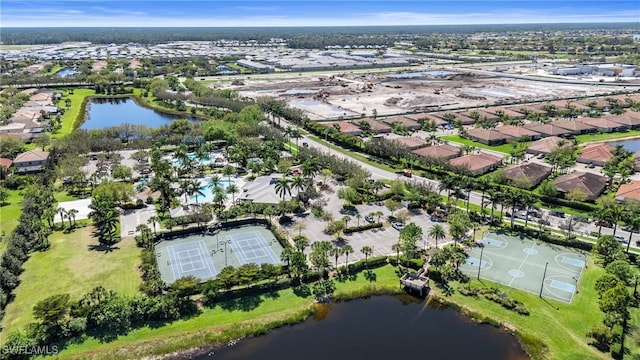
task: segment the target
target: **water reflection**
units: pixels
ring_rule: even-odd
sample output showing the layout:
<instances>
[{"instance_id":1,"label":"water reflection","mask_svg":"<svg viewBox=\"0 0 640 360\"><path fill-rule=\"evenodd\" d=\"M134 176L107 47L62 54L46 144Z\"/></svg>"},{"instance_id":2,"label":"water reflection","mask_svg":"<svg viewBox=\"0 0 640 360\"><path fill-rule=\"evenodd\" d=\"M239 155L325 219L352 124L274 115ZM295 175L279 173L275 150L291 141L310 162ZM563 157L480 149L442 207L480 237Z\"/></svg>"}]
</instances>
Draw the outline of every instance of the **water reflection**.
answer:
<instances>
[{"instance_id":1,"label":"water reflection","mask_svg":"<svg viewBox=\"0 0 640 360\"><path fill-rule=\"evenodd\" d=\"M278 329L266 335L242 340L233 346L216 350L197 359L347 359L360 360L404 358L455 359L467 360L471 358L520 360L529 359L513 336L489 325L475 323L453 309L436 302L430 302L406 295L398 297L383 296L340 303L318 305L316 314L303 323Z\"/></svg>"}]
</instances>

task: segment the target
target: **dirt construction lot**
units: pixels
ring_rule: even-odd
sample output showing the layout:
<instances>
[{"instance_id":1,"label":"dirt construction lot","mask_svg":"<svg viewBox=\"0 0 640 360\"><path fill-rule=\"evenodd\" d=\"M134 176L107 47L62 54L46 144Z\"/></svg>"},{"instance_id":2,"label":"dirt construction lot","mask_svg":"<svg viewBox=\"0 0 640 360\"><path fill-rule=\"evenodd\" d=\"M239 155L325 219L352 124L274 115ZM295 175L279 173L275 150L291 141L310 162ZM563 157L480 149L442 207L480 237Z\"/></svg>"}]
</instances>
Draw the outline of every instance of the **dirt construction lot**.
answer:
<instances>
[{"instance_id":1,"label":"dirt construction lot","mask_svg":"<svg viewBox=\"0 0 640 360\"><path fill-rule=\"evenodd\" d=\"M247 79L234 88L244 96L253 97L268 96L286 100L291 106L303 109L312 120L326 120L344 117L399 114L403 113L485 106L515 101L521 102L570 97L588 96L605 93L619 89L613 87L563 83L551 83L503 77L474 72L467 69L455 69L444 71L444 75L440 75L438 70L425 67L419 67L400 70L394 70L394 74L386 73L369 74L360 72L328 73L308 73L292 74L290 78L280 77L268 80Z\"/></svg>"}]
</instances>

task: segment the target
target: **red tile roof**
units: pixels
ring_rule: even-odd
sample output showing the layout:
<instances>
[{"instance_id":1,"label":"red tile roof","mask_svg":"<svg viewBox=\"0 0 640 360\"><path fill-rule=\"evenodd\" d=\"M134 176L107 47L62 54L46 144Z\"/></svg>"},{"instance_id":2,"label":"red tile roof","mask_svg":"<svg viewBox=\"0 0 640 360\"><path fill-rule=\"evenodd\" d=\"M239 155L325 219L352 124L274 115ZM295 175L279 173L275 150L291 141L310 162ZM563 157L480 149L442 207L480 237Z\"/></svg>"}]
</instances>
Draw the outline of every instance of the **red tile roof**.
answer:
<instances>
[{"instance_id":1,"label":"red tile roof","mask_svg":"<svg viewBox=\"0 0 640 360\"><path fill-rule=\"evenodd\" d=\"M527 149L527 151L537 153L550 153L558 147L561 142L565 142L563 146L567 147L574 147L571 141L555 136L550 137L545 138L532 142L531 144Z\"/></svg>"},{"instance_id":2,"label":"red tile roof","mask_svg":"<svg viewBox=\"0 0 640 360\"><path fill-rule=\"evenodd\" d=\"M13 163L14 162L10 159L4 158L0 158L0 166L7 168L9 168Z\"/></svg>"},{"instance_id":3,"label":"red tile roof","mask_svg":"<svg viewBox=\"0 0 640 360\"><path fill-rule=\"evenodd\" d=\"M469 154L453 159L448 162L450 166L457 167L462 167L466 168L470 171L473 172L484 169L493 165L501 164L502 160L500 157L484 153L477 154Z\"/></svg>"},{"instance_id":4,"label":"red tile roof","mask_svg":"<svg viewBox=\"0 0 640 360\"><path fill-rule=\"evenodd\" d=\"M615 146L605 143L598 143L587 145L578 155L578 159L585 161L591 161L604 163L611 159L613 156L612 152L615 148Z\"/></svg>"},{"instance_id":5,"label":"red tile roof","mask_svg":"<svg viewBox=\"0 0 640 360\"><path fill-rule=\"evenodd\" d=\"M640 201L640 181L633 181L629 183L621 185L615 196L616 199L621 201L628 200L633 200Z\"/></svg>"}]
</instances>

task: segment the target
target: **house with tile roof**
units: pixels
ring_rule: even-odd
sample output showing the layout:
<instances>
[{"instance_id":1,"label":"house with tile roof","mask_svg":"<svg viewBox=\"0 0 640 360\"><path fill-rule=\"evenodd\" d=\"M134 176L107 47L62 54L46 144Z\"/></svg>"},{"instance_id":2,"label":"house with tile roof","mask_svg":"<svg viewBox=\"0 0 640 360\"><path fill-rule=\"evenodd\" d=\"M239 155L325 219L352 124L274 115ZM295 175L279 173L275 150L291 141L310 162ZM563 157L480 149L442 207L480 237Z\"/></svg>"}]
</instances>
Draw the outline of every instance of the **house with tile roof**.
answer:
<instances>
[{"instance_id":1,"label":"house with tile roof","mask_svg":"<svg viewBox=\"0 0 640 360\"><path fill-rule=\"evenodd\" d=\"M563 194L566 194L573 191L579 191L585 194L588 200L594 200L603 192L607 185L607 178L588 172L579 172L577 171L570 174L564 175L559 177L554 181L554 185L559 192Z\"/></svg>"},{"instance_id":2,"label":"house with tile roof","mask_svg":"<svg viewBox=\"0 0 640 360\"><path fill-rule=\"evenodd\" d=\"M557 120L550 123L550 124L570 131L572 135L576 135L583 134L592 133L597 131L596 127L589 125L585 123L573 120Z\"/></svg>"},{"instance_id":3,"label":"house with tile roof","mask_svg":"<svg viewBox=\"0 0 640 360\"><path fill-rule=\"evenodd\" d=\"M631 200L640 202L640 181L632 181L626 184L622 184L619 188L614 198L619 201L627 201Z\"/></svg>"},{"instance_id":4,"label":"house with tile roof","mask_svg":"<svg viewBox=\"0 0 640 360\"><path fill-rule=\"evenodd\" d=\"M494 129L472 128L467 130L466 134L469 139L482 143L486 145L500 145L505 143L509 140L515 138L511 136L498 131Z\"/></svg>"},{"instance_id":5,"label":"house with tile roof","mask_svg":"<svg viewBox=\"0 0 640 360\"><path fill-rule=\"evenodd\" d=\"M413 131L421 129L421 125L418 121L408 118L404 116L397 116L393 117L382 119L383 122L389 125L393 128L393 124L399 124L404 130Z\"/></svg>"},{"instance_id":6,"label":"house with tile roof","mask_svg":"<svg viewBox=\"0 0 640 360\"><path fill-rule=\"evenodd\" d=\"M473 175L479 175L484 174L497 168L502 164L502 158L482 152L477 154L469 154L456 158L452 159L447 162L448 166L454 171L464 173L462 172L467 172Z\"/></svg>"},{"instance_id":7,"label":"house with tile roof","mask_svg":"<svg viewBox=\"0 0 640 360\"><path fill-rule=\"evenodd\" d=\"M363 134L363 130L362 129L351 122L347 121L338 121L340 122L336 122L327 124L327 126L336 128L337 126L337 130L342 133L355 136L359 136Z\"/></svg>"},{"instance_id":8,"label":"house with tile roof","mask_svg":"<svg viewBox=\"0 0 640 360\"><path fill-rule=\"evenodd\" d=\"M539 133L521 126L505 125L503 126L499 126L495 128L495 130L511 137L518 139L527 138L531 140L536 140L542 137L540 133Z\"/></svg>"},{"instance_id":9,"label":"house with tile roof","mask_svg":"<svg viewBox=\"0 0 640 360\"><path fill-rule=\"evenodd\" d=\"M422 138L416 137L401 137L399 138L393 139L393 141L401 145L410 149L411 150L413 150L428 146L429 142Z\"/></svg>"},{"instance_id":10,"label":"house with tile roof","mask_svg":"<svg viewBox=\"0 0 640 360\"><path fill-rule=\"evenodd\" d=\"M445 162L451 159L458 157L462 153L461 148L447 144L440 144L442 145L437 145L420 148L412 151L412 153L427 160L432 161L436 161Z\"/></svg>"},{"instance_id":11,"label":"house with tile roof","mask_svg":"<svg viewBox=\"0 0 640 360\"><path fill-rule=\"evenodd\" d=\"M545 124L537 122L526 124L524 126L525 128L536 132L542 135L540 137L547 137L551 136L562 137L567 137L571 136L571 131L566 129L555 126L551 124Z\"/></svg>"},{"instance_id":12,"label":"house with tile roof","mask_svg":"<svg viewBox=\"0 0 640 360\"><path fill-rule=\"evenodd\" d=\"M602 166L613 157L613 152L616 147L607 143L596 143L585 146L579 153L576 160L577 162L587 164L593 164L597 166Z\"/></svg>"},{"instance_id":13,"label":"house with tile roof","mask_svg":"<svg viewBox=\"0 0 640 360\"><path fill-rule=\"evenodd\" d=\"M613 122L625 125L628 129L640 129L640 113L634 112L632 111L628 111L623 114L617 115L611 114L602 117Z\"/></svg>"},{"instance_id":14,"label":"house with tile roof","mask_svg":"<svg viewBox=\"0 0 640 360\"><path fill-rule=\"evenodd\" d=\"M377 134L389 133L392 132L392 128L387 124L381 121L375 119L367 118L368 119L361 120L357 123L359 124L363 122L367 123L370 128L372 133Z\"/></svg>"},{"instance_id":15,"label":"house with tile roof","mask_svg":"<svg viewBox=\"0 0 640 360\"><path fill-rule=\"evenodd\" d=\"M16 173L22 174L27 173L33 173L42 171L46 166L49 159L49 152L43 151L38 149L34 149L20 154L13 160L13 164L16 170Z\"/></svg>"},{"instance_id":16,"label":"house with tile roof","mask_svg":"<svg viewBox=\"0 0 640 360\"><path fill-rule=\"evenodd\" d=\"M441 126L446 125L449 123L447 121L441 118L434 116L431 115L427 113L419 113L415 114L405 114L404 117L419 122L425 121L429 121L435 124L435 126Z\"/></svg>"},{"instance_id":17,"label":"house with tile roof","mask_svg":"<svg viewBox=\"0 0 640 360\"><path fill-rule=\"evenodd\" d=\"M597 118L585 117L586 118L581 118L574 120L580 122L581 122L594 127L599 131L608 133L611 132L615 132L627 130L628 128L626 125L616 122L609 120L604 117Z\"/></svg>"},{"instance_id":18,"label":"house with tile roof","mask_svg":"<svg viewBox=\"0 0 640 360\"><path fill-rule=\"evenodd\" d=\"M535 187L552 173L552 168L538 163L529 162L511 166L505 169L505 174L507 178L512 185L526 189L530 189Z\"/></svg>"},{"instance_id":19,"label":"house with tile roof","mask_svg":"<svg viewBox=\"0 0 640 360\"><path fill-rule=\"evenodd\" d=\"M546 155L554 151L560 146L573 148L573 143L569 140L554 136L545 138L532 142L530 146L526 150L527 153L535 155L543 154Z\"/></svg>"}]
</instances>

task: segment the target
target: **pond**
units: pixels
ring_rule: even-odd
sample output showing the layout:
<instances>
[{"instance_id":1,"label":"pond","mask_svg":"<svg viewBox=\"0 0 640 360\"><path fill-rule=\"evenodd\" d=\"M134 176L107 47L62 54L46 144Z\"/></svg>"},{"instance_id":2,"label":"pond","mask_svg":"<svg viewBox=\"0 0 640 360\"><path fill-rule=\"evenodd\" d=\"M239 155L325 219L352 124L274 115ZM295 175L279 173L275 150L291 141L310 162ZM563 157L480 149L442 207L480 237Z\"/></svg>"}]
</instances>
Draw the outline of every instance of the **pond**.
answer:
<instances>
[{"instance_id":1,"label":"pond","mask_svg":"<svg viewBox=\"0 0 640 360\"><path fill-rule=\"evenodd\" d=\"M635 139L623 140L608 142L608 143L614 146L621 145L627 150L631 151L631 152L635 153L640 151L640 138Z\"/></svg>"},{"instance_id":2,"label":"pond","mask_svg":"<svg viewBox=\"0 0 640 360\"><path fill-rule=\"evenodd\" d=\"M529 358L519 345L515 337L490 325L475 323L452 308L408 296L399 297L381 296L325 305L325 309L302 323L277 329L265 335L241 340L234 346L219 349L197 358L201 360L210 359L348 359L352 360L391 359L416 359L420 358L453 360L484 359L524 360Z\"/></svg>"},{"instance_id":3,"label":"pond","mask_svg":"<svg viewBox=\"0 0 640 360\"><path fill-rule=\"evenodd\" d=\"M126 123L133 125L144 125L148 127L159 127L163 125L168 124L177 119L185 118L185 116L180 116L161 112L143 107L139 105L131 98L91 98L88 104L84 122L81 126L82 129L90 130L118 126ZM198 120L194 118L188 118L191 120Z\"/></svg>"},{"instance_id":4,"label":"pond","mask_svg":"<svg viewBox=\"0 0 640 360\"><path fill-rule=\"evenodd\" d=\"M59 77L64 78L73 75L77 73L77 70L72 68L66 68L68 69L63 69L57 72L56 75Z\"/></svg>"}]
</instances>

